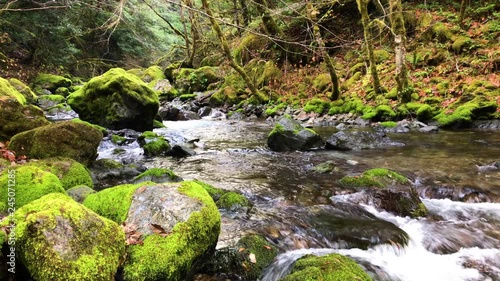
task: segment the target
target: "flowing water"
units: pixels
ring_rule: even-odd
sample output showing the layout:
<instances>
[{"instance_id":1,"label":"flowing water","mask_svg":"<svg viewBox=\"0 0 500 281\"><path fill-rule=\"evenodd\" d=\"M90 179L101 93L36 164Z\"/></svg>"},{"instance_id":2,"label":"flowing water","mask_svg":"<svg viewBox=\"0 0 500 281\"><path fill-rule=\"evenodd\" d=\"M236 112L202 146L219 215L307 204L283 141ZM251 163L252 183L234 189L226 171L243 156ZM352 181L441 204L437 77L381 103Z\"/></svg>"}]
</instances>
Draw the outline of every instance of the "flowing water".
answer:
<instances>
[{"instance_id":1,"label":"flowing water","mask_svg":"<svg viewBox=\"0 0 500 281\"><path fill-rule=\"evenodd\" d=\"M277 153L266 149L266 138L273 125L262 122L198 120L196 121L164 122L167 128L154 130L176 144L191 141L197 155L182 159L167 157L144 159L137 144L129 144L123 154L111 154L116 147L109 142L104 142L100 149L100 157L118 158L125 162L142 161L149 167L163 167L171 169L185 179L199 179L220 188L242 192L255 204L250 213L223 213L223 228L218 247L229 246L245 233L252 232L261 233L278 246L283 252L267 270L262 280L277 280L287 274L295 260L306 254L324 254L336 252L355 258L377 280L500 280L500 171L479 172L476 165L483 165L500 160L500 131L478 131L440 132L436 134L413 133L390 135L393 139L407 144L403 147L344 152L320 150L314 151ZM414 184L429 211L427 218L415 219L403 218L376 209L370 205L364 192L346 191L337 182L343 175L353 175L375 167L390 168L408 176ZM317 174L312 167L329 160L336 168L333 173ZM325 138L335 131L331 128L314 128Z\"/></svg>"}]
</instances>

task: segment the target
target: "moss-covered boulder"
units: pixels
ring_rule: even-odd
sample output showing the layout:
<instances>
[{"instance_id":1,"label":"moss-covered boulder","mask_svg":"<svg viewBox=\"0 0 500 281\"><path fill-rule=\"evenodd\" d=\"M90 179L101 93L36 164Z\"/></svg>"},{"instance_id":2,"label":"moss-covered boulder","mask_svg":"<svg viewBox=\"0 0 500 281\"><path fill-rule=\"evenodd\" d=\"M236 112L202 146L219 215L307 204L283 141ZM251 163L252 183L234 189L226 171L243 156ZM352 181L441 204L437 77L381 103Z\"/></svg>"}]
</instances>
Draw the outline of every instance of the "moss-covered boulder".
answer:
<instances>
[{"instance_id":1,"label":"moss-covered boulder","mask_svg":"<svg viewBox=\"0 0 500 281\"><path fill-rule=\"evenodd\" d=\"M154 65L144 70L141 74L140 78L151 87L155 86L158 81L166 78L160 66Z\"/></svg>"},{"instance_id":2,"label":"moss-covered boulder","mask_svg":"<svg viewBox=\"0 0 500 281\"><path fill-rule=\"evenodd\" d=\"M27 103L32 103L36 102L37 98L36 94L25 84L21 81L15 78L10 78L8 81L15 89L25 97Z\"/></svg>"},{"instance_id":3,"label":"moss-covered boulder","mask_svg":"<svg viewBox=\"0 0 500 281\"><path fill-rule=\"evenodd\" d=\"M85 185L89 187L93 187L93 182L91 177L90 172L85 166L78 162L70 158L60 157L56 157L52 158L47 158L42 160L36 161L31 161L24 165L35 166L45 171L51 172L59 178L62 184L64 189L67 190L75 186L80 185Z\"/></svg>"},{"instance_id":4,"label":"moss-covered boulder","mask_svg":"<svg viewBox=\"0 0 500 281\"><path fill-rule=\"evenodd\" d=\"M6 212L8 208L19 208L47 194L54 193L65 193L65 192L59 179L53 174L32 166L20 166L16 168L4 170L0 175L0 212ZM13 202L8 200L9 194L14 194L10 192L15 192L15 206ZM9 184L13 182L14 179L15 185Z\"/></svg>"},{"instance_id":5,"label":"moss-covered boulder","mask_svg":"<svg viewBox=\"0 0 500 281\"><path fill-rule=\"evenodd\" d=\"M8 80L5 79L0 77L0 98L4 98L6 97L12 99L14 99L19 103L23 105L26 104L26 98L15 88L10 84Z\"/></svg>"},{"instance_id":6,"label":"moss-covered boulder","mask_svg":"<svg viewBox=\"0 0 500 281\"><path fill-rule=\"evenodd\" d=\"M50 122L46 119L42 110L34 105L23 105L15 99L4 96L1 96L1 89L0 92L0 141L8 140L17 134L26 131L50 124Z\"/></svg>"},{"instance_id":7,"label":"moss-covered boulder","mask_svg":"<svg viewBox=\"0 0 500 281\"><path fill-rule=\"evenodd\" d=\"M159 103L157 94L146 84L138 77L119 68L114 68L100 76L92 78L84 87L71 94L68 98L68 103L79 115L81 119L112 129L119 129L128 128L140 131L152 130L153 126L153 121L158 111Z\"/></svg>"},{"instance_id":8,"label":"moss-covered boulder","mask_svg":"<svg viewBox=\"0 0 500 281\"><path fill-rule=\"evenodd\" d=\"M230 191L225 193L216 201L216 204L219 208L228 210L229 211L237 211L246 212L251 206L251 205L248 199L243 195L235 192Z\"/></svg>"},{"instance_id":9,"label":"moss-covered boulder","mask_svg":"<svg viewBox=\"0 0 500 281\"><path fill-rule=\"evenodd\" d=\"M338 254L330 254L325 256L321 256L307 255L297 260L294 265L290 274L284 278L280 279L282 281L310 281L314 280L335 281L357 280L358 281L372 281L371 277L353 260L345 256Z\"/></svg>"},{"instance_id":10,"label":"moss-covered boulder","mask_svg":"<svg viewBox=\"0 0 500 281\"><path fill-rule=\"evenodd\" d=\"M154 156L158 156L166 153L170 149L170 145L168 141L164 137L160 136L155 133L150 131L147 131L139 136L138 141L140 145L144 150L144 155L149 157Z\"/></svg>"},{"instance_id":11,"label":"moss-covered boulder","mask_svg":"<svg viewBox=\"0 0 500 281\"><path fill-rule=\"evenodd\" d=\"M340 184L346 187L352 187L356 188L361 187L377 187L381 188L386 187L389 185L404 184L408 184L409 180L404 176L396 172L387 169L381 168L374 168L366 171L360 175L354 176L345 176L339 180Z\"/></svg>"},{"instance_id":12,"label":"moss-covered boulder","mask_svg":"<svg viewBox=\"0 0 500 281\"><path fill-rule=\"evenodd\" d=\"M144 182L137 184L124 184L109 188L87 196L83 202L83 205L102 216L121 224L126 220L133 197L138 188L155 185L153 182Z\"/></svg>"},{"instance_id":13,"label":"moss-covered boulder","mask_svg":"<svg viewBox=\"0 0 500 281\"><path fill-rule=\"evenodd\" d=\"M106 188L127 182L132 178L137 176L146 170L146 169L139 165L135 164L129 164L125 165L121 163L111 159L104 158L94 161L90 167L93 179L97 189L101 189Z\"/></svg>"},{"instance_id":14,"label":"moss-covered boulder","mask_svg":"<svg viewBox=\"0 0 500 281\"><path fill-rule=\"evenodd\" d=\"M43 92L40 90L47 90L51 92L51 93L55 93L56 89L60 87L65 87L67 88L71 86L72 82L70 79L59 75L40 73L35 79L32 84L32 87L35 92L39 94Z\"/></svg>"},{"instance_id":15,"label":"moss-covered boulder","mask_svg":"<svg viewBox=\"0 0 500 281\"><path fill-rule=\"evenodd\" d=\"M177 90L182 94L190 94L195 92L206 91L209 85L216 82L222 80L218 73L218 69L214 67L205 66L197 69L186 68L182 68L174 71L174 85Z\"/></svg>"},{"instance_id":16,"label":"moss-covered boulder","mask_svg":"<svg viewBox=\"0 0 500 281\"><path fill-rule=\"evenodd\" d=\"M216 206L209 194L197 182L189 182L147 185L135 189L128 187L126 195L129 199L132 192L132 200L122 203L128 203L129 208L124 208L129 212L124 223L129 240L129 245L127 251L127 259L124 265L124 280L188 280L201 261L206 259L214 252L220 230L221 218ZM97 194L88 196L84 203L86 206L91 198Z\"/></svg>"},{"instance_id":17,"label":"moss-covered boulder","mask_svg":"<svg viewBox=\"0 0 500 281\"><path fill-rule=\"evenodd\" d=\"M411 188L397 189L385 189L372 191L374 200L373 205L378 208L397 215L403 217L407 216L412 218L423 217L427 215L428 211L427 209L420 199L415 189L410 187Z\"/></svg>"},{"instance_id":18,"label":"moss-covered boulder","mask_svg":"<svg viewBox=\"0 0 500 281\"><path fill-rule=\"evenodd\" d=\"M323 142L321 138L317 133L310 129L305 128L289 116L283 116L278 121L278 122L268 136L267 143L270 149L274 151L283 151L306 150L319 147Z\"/></svg>"},{"instance_id":19,"label":"moss-covered boulder","mask_svg":"<svg viewBox=\"0 0 500 281\"><path fill-rule=\"evenodd\" d=\"M113 280L125 253L125 235L119 225L107 219L101 217L63 194L49 194L18 209L13 216L16 221L16 251L21 261L35 280L42 281L65 280ZM6 225L8 219L1 223Z\"/></svg>"},{"instance_id":20,"label":"moss-covered boulder","mask_svg":"<svg viewBox=\"0 0 500 281\"><path fill-rule=\"evenodd\" d=\"M9 144L9 149L14 150L19 155L25 155L30 158L41 159L59 156L71 158L87 166L97 158L97 149L103 137L102 133L98 130L91 126L84 124L77 123L69 121L65 121L48 125L17 134L11 140Z\"/></svg>"},{"instance_id":21,"label":"moss-covered boulder","mask_svg":"<svg viewBox=\"0 0 500 281\"><path fill-rule=\"evenodd\" d=\"M457 129L460 128L466 128L471 126L473 120L481 118L482 119L487 119L491 118L496 111L499 106L494 102L481 102L477 103L473 102L469 102L456 107L452 112L444 111L434 117L434 118L438 123L440 127Z\"/></svg>"},{"instance_id":22,"label":"moss-covered boulder","mask_svg":"<svg viewBox=\"0 0 500 281\"><path fill-rule=\"evenodd\" d=\"M139 183L149 181L160 183L169 182L179 182L183 180L172 171L168 169L164 168L151 168L146 171L142 173L135 177L134 176L133 182L135 183Z\"/></svg>"},{"instance_id":23,"label":"moss-covered boulder","mask_svg":"<svg viewBox=\"0 0 500 281\"><path fill-rule=\"evenodd\" d=\"M64 103L66 99L64 96L60 95L43 95L38 98L38 102L37 103L42 109L46 110L56 105Z\"/></svg>"}]
</instances>

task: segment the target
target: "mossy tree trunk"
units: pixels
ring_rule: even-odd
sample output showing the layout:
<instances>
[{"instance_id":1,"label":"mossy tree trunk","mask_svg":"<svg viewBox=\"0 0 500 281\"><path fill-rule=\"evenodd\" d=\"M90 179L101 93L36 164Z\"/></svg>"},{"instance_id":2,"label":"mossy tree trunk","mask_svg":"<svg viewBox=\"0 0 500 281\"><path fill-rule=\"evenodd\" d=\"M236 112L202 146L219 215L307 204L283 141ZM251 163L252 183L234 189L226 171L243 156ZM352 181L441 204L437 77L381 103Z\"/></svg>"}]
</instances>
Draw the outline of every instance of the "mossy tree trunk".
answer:
<instances>
[{"instance_id":1,"label":"mossy tree trunk","mask_svg":"<svg viewBox=\"0 0 500 281\"><path fill-rule=\"evenodd\" d=\"M239 0L240 5L243 18L243 22L245 26L248 26L251 20L251 17L248 8L247 1L245 0Z\"/></svg>"},{"instance_id":2,"label":"mossy tree trunk","mask_svg":"<svg viewBox=\"0 0 500 281\"><path fill-rule=\"evenodd\" d=\"M282 30L279 27L274 19L271 15L269 11L269 7L267 1L268 0L255 0L258 12L262 15L262 19L266 33L271 36L280 35L282 34Z\"/></svg>"},{"instance_id":3,"label":"mossy tree trunk","mask_svg":"<svg viewBox=\"0 0 500 281\"><path fill-rule=\"evenodd\" d=\"M461 29L464 29L464 24L465 14L467 2L467 0L462 0L461 2L460 11L460 15L459 20Z\"/></svg>"},{"instance_id":4,"label":"mossy tree trunk","mask_svg":"<svg viewBox=\"0 0 500 281\"><path fill-rule=\"evenodd\" d=\"M401 0L389 0L390 8L390 15L391 27L394 34L395 45L396 65L396 77L398 98L401 103L406 103L411 101L411 92L407 90L408 86L407 69L405 63L406 30L405 30L402 6Z\"/></svg>"},{"instance_id":5,"label":"mossy tree trunk","mask_svg":"<svg viewBox=\"0 0 500 281\"><path fill-rule=\"evenodd\" d=\"M332 59L328 53L319 28L318 24L317 15L318 11L316 10L311 2L307 2L307 16L313 27L313 34L319 50L324 60L330 75L332 83L332 94L330 98L332 100L336 100L340 97L339 84L338 79L334 65Z\"/></svg>"},{"instance_id":6,"label":"mossy tree trunk","mask_svg":"<svg viewBox=\"0 0 500 281\"><path fill-rule=\"evenodd\" d=\"M372 77L373 81L373 88L375 93L377 94L381 93L381 89L380 82L377 72L376 68L376 64L374 55L372 37L370 30L370 22L368 12L368 4L370 0L356 0L361 17L364 32L364 36L369 64L370 73Z\"/></svg>"},{"instance_id":7,"label":"mossy tree trunk","mask_svg":"<svg viewBox=\"0 0 500 281\"><path fill-rule=\"evenodd\" d=\"M239 75L243 78L252 95L258 99L259 99L258 91L256 86L254 82L250 78L246 72L243 67L238 64L231 53L229 46L223 33L219 25L215 19L209 4L209 0L202 0L202 5L205 12L208 16L212 26L216 33L221 43L222 48L225 56L229 61L230 66L237 71Z\"/></svg>"},{"instance_id":8,"label":"mossy tree trunk","mask_svg":"<svg viewBox=\"0 0 500 281\"><path fill-rule=\"evenodd\" d=\"M188 8L188 12L190 24L190 31L192 39L190 54L188 58L188 65L193 66L194 59L198 45L199 42L201 37L199 29L198 20L198 13L194 12L195 10L192 0L184 0L185 4Z\"/></svg>"}]
</instances>

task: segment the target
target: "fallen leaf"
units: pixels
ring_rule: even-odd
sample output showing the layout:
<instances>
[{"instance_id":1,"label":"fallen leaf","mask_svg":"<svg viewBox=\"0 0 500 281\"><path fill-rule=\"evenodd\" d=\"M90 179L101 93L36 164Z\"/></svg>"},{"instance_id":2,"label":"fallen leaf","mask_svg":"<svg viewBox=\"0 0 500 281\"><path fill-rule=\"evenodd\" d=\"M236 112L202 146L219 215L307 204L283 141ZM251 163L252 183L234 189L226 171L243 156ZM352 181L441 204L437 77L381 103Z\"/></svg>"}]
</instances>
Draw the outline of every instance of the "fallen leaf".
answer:
<instances>
[{"instance_id":1,"label":"fallen leaf","mask_svg":"<svg viewBox=\"0 0 500 281\"><path fill-rule=\"evenodd\" d=\"M249 256L250 262L254 263L254 265L257 261L256 262L256 258L255 254L251 253Z\"/></svg>"},{"instance_id":2,"label":"fallen leaf","mask_svg":"<svg viewBox=\"0 0 500 281\"><path fill-rule=\"evenodd\" d=\"M142 186L136 190L136 194L140 194L140 193L144 192L144 190L148 187L145 185L143 186Z\"/></svg>"},{"instance_id":3,"label":"fallen leaf","mask_svg":"<svg viewBox=\"0 0 500 281\"><path fill-rule=\"evenodd\" d=\"M163 227L157 224L151 224L150 226L153 232L156 234L160 235L161 237L165 237L170 233L167 233Z\"/></svg>"}]
</instances>

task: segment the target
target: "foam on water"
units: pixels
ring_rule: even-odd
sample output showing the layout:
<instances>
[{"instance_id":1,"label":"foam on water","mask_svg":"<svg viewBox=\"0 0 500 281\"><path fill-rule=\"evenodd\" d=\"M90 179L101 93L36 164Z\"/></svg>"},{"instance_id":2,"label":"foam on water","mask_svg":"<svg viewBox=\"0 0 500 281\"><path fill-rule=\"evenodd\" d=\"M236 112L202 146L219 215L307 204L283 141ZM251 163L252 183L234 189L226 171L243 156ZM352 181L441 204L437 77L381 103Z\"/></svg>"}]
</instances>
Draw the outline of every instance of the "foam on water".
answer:
<instances>
[{"instance_id":1,"label":"foam on water","mask_svg":"<svg viewBox=\"0 0 500 281\"><path fill-rule=\"evenodd\" d=\"M423 242L430 234L424 226L425 219L414 219L398 217L386 212L381 212L366 204L365 208L372 213L382 219L392 222L409 234L410 240L407 246L403 248L397 245L379 245L367 250L355 249L305 249L288 252L278 257L276 261L266 272L263 280L268 281L278 280L288 273L294 261L307 254L323 255L331 253L338 253L347 255L359 261L365 261L382 270L387 276L375 276L380 280L425 281L454 281L495 280L488 276L500 276L500 249L462 248L458 252L450 254L438 254L428 251L424 246ZM500 218L500 204L488 203L480 203L472 204L447 200L425 199L424 203L432 213L440 215L443 219L463 222L470 220L486 220L491 224L498 225ZM476 268L468 268L463 264L468 264Z\"/></svg>"}]
</instances>

